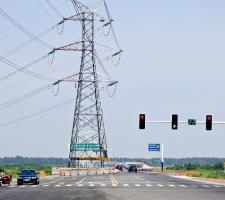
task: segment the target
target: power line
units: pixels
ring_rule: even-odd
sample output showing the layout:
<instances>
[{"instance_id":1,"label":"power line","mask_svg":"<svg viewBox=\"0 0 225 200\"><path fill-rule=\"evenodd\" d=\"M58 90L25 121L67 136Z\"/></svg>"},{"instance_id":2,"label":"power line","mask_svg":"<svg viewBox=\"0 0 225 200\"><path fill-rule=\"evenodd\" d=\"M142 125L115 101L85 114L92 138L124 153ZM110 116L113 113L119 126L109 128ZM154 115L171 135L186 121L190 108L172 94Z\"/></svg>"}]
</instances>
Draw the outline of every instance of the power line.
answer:
<instances>
[{"instance_id":1,"label":"power line","mask_svg":"<svg viewBox=\"0 0 225 200\"><path fill-rule=\"evenodd\" d=\"M14 75L15 75L20 72L24 70L25 72L26 70L26 69L32 66L45 59L49 56L50 53L47 54L29 63L22 67L17 66L20 68L15 68L16 70L10 73L9 73L6 75L0 78L0 81L2 81L9 78ZM0 59L4 60L8 62L11 62L5 58L0 56ZM29 72L34 73L34 72L29 71Z\"/></svg>"},{"instance_id":2,"label":"power line","mask_svg":"<svg viewBox=\"0 0 225 200\"><path fill-rule=\"evenodd\" d=\"M56 9L56 7L49 1L51 0L46 0L46 1L51 8L62 18L64 18L64 16L60 13L58 9Z\"/></svg>"},{"instance_id":3,"label":"power line","mask_svg":"<svg viewBox=\"0 0 225 200\"><path fill-rule=\"evenodd\" d=\"M38 74L26 69L26 67L22 67L12 62L7 59L4 58L0 56L0 61L17 70L24 73L36 78L47 81L51 81L54 80L46 76ZM0 81L5 79L5 77L4 77L0 79Z\"/></svg>"},{"instance_id":4,"label":"power line","mask_svg":"<svg viewBox=\"0 0 225 200\"><path fill-rule=\"evenodd\" d=\"M0 110L3 110L14 105L23 101L34 96L39 94L47 89L48 89L52 86L58 85L60 82L67 81L72 81L69 79L79 74L77 73L71 75L58 80L52 83L42 87L34 90L25 94L22 95L10 100L0 104Z\"/></svg>"},{"instance_id":5,"label":"power line","mask_svg":"<svg viewBox=\"0 0 225 200\"><path fill-rule=\"evenodd\" d=\"M75 100L74 99L70 99L70 100L65 101L59 104L49 107L38 112L37 112L24 116L23 117L12 120L5 123L0 124L0 127L4 127L20 122L34 117L45 113L58 108L70 103L71 103Z\"/></svg>"},{"instance_id":6,"label":"power line","mask_svg":"<svg viewBox=\"0 0 225 200\"><path fill-rule=\"evenodd\" d=\"M30 40L27 41L21 44L17 47L9 52L3 56L5 58L10 56L19 50L25 47L33 41L37 39L36 38L42 37L44 35L55 29L58 25L60 23L57 23L57 24L53 26L48 29L37 35L35 35L35 37L30 39Z\"/></svg>"},{"instance_id":7,"label":"power line","mask_svg":"<svg viewBox=\"0 0 225 200\"><path fill-rule=\"evenodd\" d=\"M35 40L39 43L48 48L52 49L53 47L45 42L43 41L39 38L26 29L18 23L4 11L1 8L0 10L0 14L6 19L14 25L25 34L31 38Z\"/></svg>"},{"instance_id":8,"label":"power line","mask_svg":"<svg viewBox=\"0 0 225 200\"><path fill-rule=\"evenodd\" d=\"M121 48L116 35L114 30L113 27L113 26L111 22L110 25L114 39L117 46L121 51ZM112 19L107 5L106 0L102 0L104 1L104 5L107 15L108 18L111 19Z\"/></svg>"}]
</instances>

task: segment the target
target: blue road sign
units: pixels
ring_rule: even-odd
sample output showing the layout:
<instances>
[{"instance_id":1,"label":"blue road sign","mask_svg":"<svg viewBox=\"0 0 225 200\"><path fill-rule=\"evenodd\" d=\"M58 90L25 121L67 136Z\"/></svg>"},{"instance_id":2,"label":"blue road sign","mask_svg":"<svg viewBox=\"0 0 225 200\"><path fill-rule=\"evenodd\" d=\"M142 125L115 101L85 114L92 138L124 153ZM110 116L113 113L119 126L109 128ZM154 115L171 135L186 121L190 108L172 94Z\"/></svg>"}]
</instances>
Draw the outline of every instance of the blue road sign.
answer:
<instances>
[{"instance_id":1,"label":"blue road sign","mask_svg":"<svg viewBox=\"0 0 225 200\"><path fill-rule=\"evenodd\" d=\"M148 149L150 151L160 151L160 144L149 144Z\"/></svg>"}]
</instances>

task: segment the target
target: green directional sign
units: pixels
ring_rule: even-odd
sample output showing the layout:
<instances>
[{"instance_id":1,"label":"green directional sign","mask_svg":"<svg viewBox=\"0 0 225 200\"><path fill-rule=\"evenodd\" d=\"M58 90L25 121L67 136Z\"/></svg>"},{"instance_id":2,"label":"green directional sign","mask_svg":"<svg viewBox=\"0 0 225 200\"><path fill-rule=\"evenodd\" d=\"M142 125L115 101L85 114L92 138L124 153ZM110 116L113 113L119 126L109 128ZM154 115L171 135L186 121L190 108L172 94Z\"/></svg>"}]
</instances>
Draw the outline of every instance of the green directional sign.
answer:
<instances>
[{"instance_id":1,"label":"green directional sign","mask_svg":"<svg viewBox=\"0 0 225 200\"><path fill-rule=\"evenodd\" d=\"M100 150L100 146L99 144L89 143L76 143L78 144L73 144L72 149L74 150L81 151L85 150L87 151L91 150L89 151L94 150Z\"/></svg>"}]
</instances>

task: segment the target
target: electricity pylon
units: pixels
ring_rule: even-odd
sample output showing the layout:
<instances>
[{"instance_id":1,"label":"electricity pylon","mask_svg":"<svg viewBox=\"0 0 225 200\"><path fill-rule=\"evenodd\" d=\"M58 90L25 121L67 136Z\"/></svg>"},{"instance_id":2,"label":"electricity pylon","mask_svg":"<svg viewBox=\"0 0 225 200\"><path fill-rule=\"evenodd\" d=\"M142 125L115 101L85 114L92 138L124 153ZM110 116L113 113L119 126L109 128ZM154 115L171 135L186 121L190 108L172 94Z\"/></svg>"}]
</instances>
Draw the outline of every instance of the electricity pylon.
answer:
<instances>
[{"instance_id":1,"label":"electricity pylon","mask_svg":"<svg viewBox=\"0 0 225 200\"><path fill-rule=\"evenodd\" d=\"M93 160L99 159L101 167L104 165L104 160L107 160L107 147L105 131L103 118L103 114L101 106L98 83L98 76L96 71L95 54L94 31L94 13L82 12L79 17L82 27L82 54L81 59L80 70L75 108L73 125L70 145L69 162L69 166L73 166L77 167L82 160L90 161L90 162L94 163Z\"/></svg>"},{"instance_id":2,"label":"electricity pylon","mask_svg":"<svg viewBox=\"0 0 225 200\"><path fill-rule=\"evenodd\" d=\"M108 160L107 151L107 147L105 131L103 118L103 114L101 106L98 83L98 75L96 71L95 54L94 29L94 13L83 12L80 15L80 19L82 27L82 52L78 85L73 124L71 140L70 146L69 161L69 166L78 166L82 159L83 160L94 162L99 159L101 167L104 165L104 160Z\"/></svg>"},{"instance_id":3,"label":"electricity pylon","mask_svg":"<svg viewBox=\"0 0 225 200\"><path fill-rule=\"evenodd\" d=\"M97 19L101 22L106 22L103 26L111 25L112 20L109 15L105 1L104 2L108 17L104 18L99 15L94 11L93 11L87 6L77 0L71 0L76 11L76 15L62 19L65 20L80 21L82 32L82 40L62 47L56 48L53 50L76 51L81 51L81 59L79 75L76 81L78 83L72 131L69 153L69 158L68 167L80 167L99 166L103 167L105 161L108 161L108 156L106 138L103 115L100 98L99 77L96 68L96 57L99 61L95 47L95 23ZM113 54L112 57L119 54L123 51L121 50ZM118 82L109 82L108 87ZM112 36L115 36L114 31ZM118 43L115 37L116 42Z\"/></svg>"}]
</instances>

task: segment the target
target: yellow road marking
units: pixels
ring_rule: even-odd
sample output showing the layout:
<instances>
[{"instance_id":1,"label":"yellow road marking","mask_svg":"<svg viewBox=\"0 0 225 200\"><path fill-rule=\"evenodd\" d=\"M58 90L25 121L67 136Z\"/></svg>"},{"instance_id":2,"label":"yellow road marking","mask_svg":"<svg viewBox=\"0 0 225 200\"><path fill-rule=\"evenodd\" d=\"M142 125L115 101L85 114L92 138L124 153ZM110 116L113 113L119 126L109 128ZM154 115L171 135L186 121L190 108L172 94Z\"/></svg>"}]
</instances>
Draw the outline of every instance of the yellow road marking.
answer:
<instances>
[{"instance_id":1,"label":"yellow road marking","mask_svg":"<svg viewBox=\"0 0 225 200\"><path fill-rule=\"evenodd\" d=\"M109 177L111 181L112 185L118 185L118 183L114 176L110 174Z\"/></svg>"}]
</instances>

